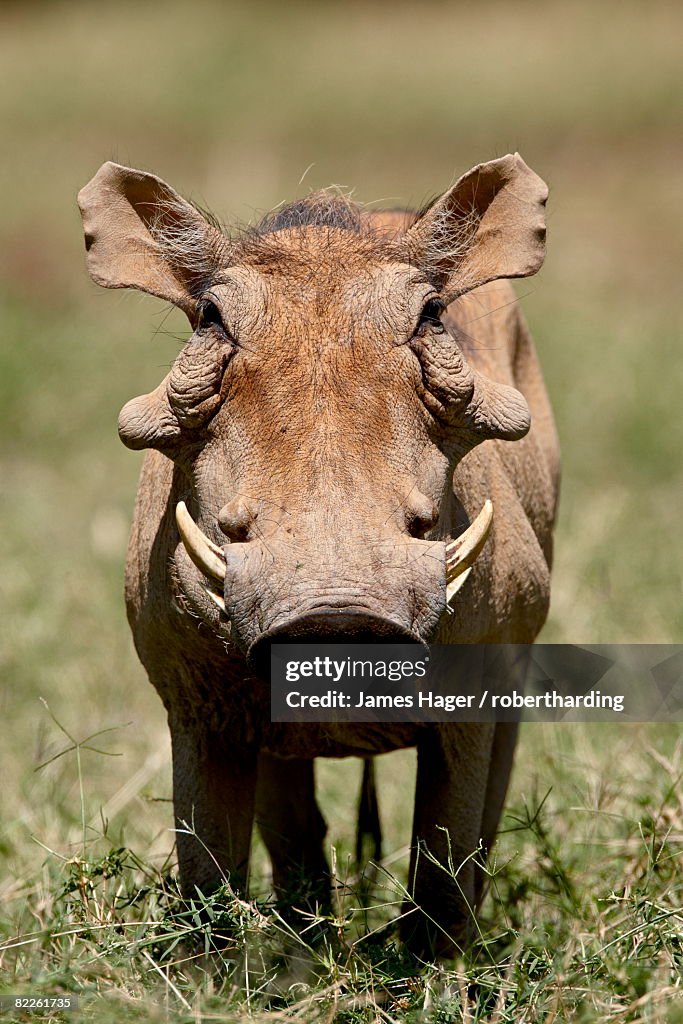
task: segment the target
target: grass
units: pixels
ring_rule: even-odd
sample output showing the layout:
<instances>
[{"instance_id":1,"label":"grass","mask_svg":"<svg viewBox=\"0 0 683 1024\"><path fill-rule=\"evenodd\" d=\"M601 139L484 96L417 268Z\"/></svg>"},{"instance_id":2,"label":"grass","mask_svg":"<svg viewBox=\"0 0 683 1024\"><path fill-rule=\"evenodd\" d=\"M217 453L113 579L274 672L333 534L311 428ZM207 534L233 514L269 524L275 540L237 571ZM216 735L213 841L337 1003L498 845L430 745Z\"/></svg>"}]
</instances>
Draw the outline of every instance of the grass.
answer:
<instances>
[{"instance_id":1,"label":"grass","mask_svg":"<svg viewBox=\"0 0 683 1024\"><path fill-rule=\"evenodd\" d=\"M548 642L673 642L681 637L683 557L679 526L682 484L680 268L682 251L680 10L672 3L476 4L222 4L201 0L194 4L5 4L0 10L0 105L7 158L0 165L0 486L2 494L0 650L3 778L0 841L0 984L4 991L79 991L85 1021L154 1020L449 1021L681 1021L681 749L675 726L529 726L525 729L477 945L462 961L440 968L410 963L395 944L396 898L406 880L413 756L409 751L378 760L388 856L368 916L358 903L351 859L357 764L320 763L319 782L342 890L321 946L290 934L270 903L265 855L256 844L252 906L224 891L212 925L197 924L203 940L215 944L227 917L238 924L236 945L194 962L174 943L193 917L175 898L168 736L163 711L134 656L121 604L122 565L139 460L116 440L115 415L126 400L156 385L185 337L183 318L140 296L98 292L86 279L75 193L107 157L147 167L227 217L242 218L332 180L356 187L359 199L420 203L472 164L516 148L551 184L548 259L541 275L517 288L540 350L563 445L564 475L551 615L543 635ZM288 993L272 967L286 954L305 957L313 974ZM57 721L82 745L72 747Z\"/></svg>"},{"instance_id":2,"label":"grass","mask_svg":"<svg viewBox=\"0 0 683 1024\"><path fill-rule=\"evenodd\" d=\"M489 873L489 895L478 923L478 939L460 960L444 967L416 962L396 944L395 919L404 894L405 850L400 849L377 871L368 905L363 903L349 853L350 839L338 838L332 850L336 887L333 911L327 916L301 913L297 921L284 920L269 897L262 851L257 849L252 901L243 901L226 885L215 897L183 903L170 873L172 838L167 832L156 856L142 856L126 843L124 831L93 811L88 799L88 748L105 737L74 745L70 738L38 774L48 790L48 775L59 773L59 793L68 794L68 781L82 796L66 800L72 809L80 802L81 820L71 820L72 844L45 851L41 872L19 880L4 894L2 920L7 937L0 951L5 990L79 994L83 1021L202 1021L285 1020L353 1022L396 1021L678 1021L682 1019L683 916L680 865L683 823L680 783L683 772L683 747L673 728L660 727L658 750L648 745L647 729L586 726L582 729L528 726L513 796ZM392 839L409 814L395 796L388 827ZM601 746L607 741L611 748L615 773L604 776ZM629 751L642 743L637 775ZM385 758L379 762L383 783L391 770ZM144 791L129 793L136 806L144 800ZM148 805L147 816L157 817L155 806ZM63 739L63 726L51 723Z\"/></svg>"}]
</instances>

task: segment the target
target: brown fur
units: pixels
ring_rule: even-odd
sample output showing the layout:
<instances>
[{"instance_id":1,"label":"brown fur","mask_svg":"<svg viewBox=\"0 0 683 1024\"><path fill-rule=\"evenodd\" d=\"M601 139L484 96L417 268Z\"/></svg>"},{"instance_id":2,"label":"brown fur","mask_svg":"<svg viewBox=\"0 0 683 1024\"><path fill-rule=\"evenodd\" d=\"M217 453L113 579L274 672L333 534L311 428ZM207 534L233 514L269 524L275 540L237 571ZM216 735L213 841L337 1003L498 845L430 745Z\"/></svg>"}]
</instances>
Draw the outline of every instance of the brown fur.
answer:
<instances>
[{"instance_id":1,"label":"brown fur","mask_svg":"<svg viewBox=\"0 0 683 1024\"><path fill-rule=\"evenodd\" d=\"M120 419L121 436L129 446L149 448L140 482L126 575L128 614L139 654L168 711L172 738L176 821L192 822L201 841L179 834L180 877L186 890L211 887L226 872L236 884L246 879L252 821L256 815L273 862L275 887L284 892L298 871L320 880L328 875L322 848L325 826L314 800L313 757L365 755L417 744L418 766L411 878L427 917L409 915L403 934L421 952L448 952L463 935L482 886L470 854L493 841L509 777L515 734L509 726L287 725L270 723L268 686L246 663L268 635L339 638L339 621L353 638L357 625L394 636L454 643L532 641L546 618L558 474L557 445L549 406L530 337L509 284L494 279L533 273L542 259L544 186L517 156L477 167L419 216L401 211L368 213L340 195L322 193L271 214L255 229L228 239L155 177L107 164L80 195L92 274L101 285L142 287L182 306L197 329L159 389L127 404ZM183 499L205 533L224 548L228 566L224 595L230 623L212 604L176 533L174 508ZM497 510L492 537L446 615L444 543L461 532L489 497ZM417 852L420 843L444 860L448 843L441 825L448 829L454 862L464 864L457 884ZM426 300L438 292L448 304L445 333L419 317Z\"/></svg>"}]
</instances>

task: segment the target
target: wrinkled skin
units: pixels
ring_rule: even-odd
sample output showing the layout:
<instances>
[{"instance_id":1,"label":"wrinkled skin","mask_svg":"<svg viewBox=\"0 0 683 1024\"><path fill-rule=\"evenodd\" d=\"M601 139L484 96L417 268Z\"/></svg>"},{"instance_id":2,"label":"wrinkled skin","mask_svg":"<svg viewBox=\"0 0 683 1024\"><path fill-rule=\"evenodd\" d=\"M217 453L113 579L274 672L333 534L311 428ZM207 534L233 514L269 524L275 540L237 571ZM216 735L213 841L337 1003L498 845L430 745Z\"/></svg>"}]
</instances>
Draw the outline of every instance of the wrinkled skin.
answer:
<instances>
[{"instance_id":1,"label":"wrinkled skin","mask_svg":"<svg viewBox=\"0 0 683 1024\"><path fill-rule=\"evenodd\" d=\"M455 643L532 641L546 618L559 463L554 427L533 346L509 285L495 279L533 274L543 259L545 186L517 156L479 165L423 214L361 212L345 199L322 193L270 217L253 233L230 241L155 176L106 163L80 195L91 276L105 287L136 287L178 304L187 314L194 332L156 392L129 402L120 415L120 437L132 448L147 448L128 555L126 590L129 617L139 655L166 707L172 736L175 821L192 823L198 837L177 836L182 887L207 891L226 875L245 886L253 819L257 820L272 860L275 890L285 893L307 876L312 893L325 899L324 822L314 799L313 759L318 756L368 755L410 745L419 748L410 884L426 915L410 914L403 922L404 937L418 953L449 955L465 937L483 882L470 855L494 840L516 743L512 725L295 725L271 723L265 667L270 640L388 639ZM488 497L497 511L490 538L447 612L444 545L463 531ZM222 588L196 568L180 540L173 514L182 500L201 529L225 554L224 613L206 592ZM417 850L421 844L444 862L450 840L453 862L464 863L456 884Z\"/></svg>"}]
</instances>

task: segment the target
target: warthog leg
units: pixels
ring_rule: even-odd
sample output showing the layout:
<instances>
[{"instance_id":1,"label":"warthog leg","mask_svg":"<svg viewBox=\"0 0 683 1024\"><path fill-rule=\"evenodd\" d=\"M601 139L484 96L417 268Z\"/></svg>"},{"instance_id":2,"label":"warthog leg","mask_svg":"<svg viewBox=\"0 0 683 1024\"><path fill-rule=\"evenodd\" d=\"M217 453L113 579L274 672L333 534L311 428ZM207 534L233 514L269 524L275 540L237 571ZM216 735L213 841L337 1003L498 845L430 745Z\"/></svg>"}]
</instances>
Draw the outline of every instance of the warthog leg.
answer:
<instances>
[{"instance_id":1,"label":"warthog leg","mask_svg":"<svg viewBox=\"0 0 683 1024\"><path fill-rule=\"evenodd\" d=\"M314 761L309 759L282 758L263 752L259 755L256 806L256 821L272 862L273 884L277 896L286 902L301 906L303 901L313 911L317 905L324 910L329 907L329 868L322 848L327 826L315 800Z\"/></svg>"},{"instance_id":2,"label":"warthog leg","mask_svg":"<svg viewBox=\"0 0 683 1024\"><path fill-rule=\"evenodd\" d=\"M196 898L196 888L206 895L227 881L237 891L246 891L255 798L257 755L255 749L234 749L224 737L170 719L172 740L174 800L180 880L184 895L188 898Z\"/></svg>"},{"instance_id":3,"label":"warthog leg","mask_svg":"<svg viewBox=\"0 0 683 1024\"><path fill-rule=\"evenodd\" d=\"M470 940L475 929L474 914L479 886L477 882L478 864L483 858L484 805L487 789L488 769L493 745L495 725L491 724L452 724L428 732L418 745L418 764L409 887L411 898L404 904L401 930L403 939L416 955L429 959L453 956Z\"/></svg>"}]
</instances>

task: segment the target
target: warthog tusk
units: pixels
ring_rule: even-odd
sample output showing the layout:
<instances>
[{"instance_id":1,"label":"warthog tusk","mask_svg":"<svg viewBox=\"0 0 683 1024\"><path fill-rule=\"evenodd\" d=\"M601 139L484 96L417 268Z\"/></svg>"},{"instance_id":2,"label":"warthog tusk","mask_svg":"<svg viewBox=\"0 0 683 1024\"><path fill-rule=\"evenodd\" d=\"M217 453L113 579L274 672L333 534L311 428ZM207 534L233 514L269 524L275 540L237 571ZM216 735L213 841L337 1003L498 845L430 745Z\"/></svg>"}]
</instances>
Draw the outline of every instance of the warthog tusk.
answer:
<instances>
[{"instance_id":1,"label":"warthog tusk","mask_svg":"<svg viewBox=\"0 0 683 1024\"><path fill-rule=\"evenodd\" d=\"M456 539L446 545L446 599L448 604L458 591L465 581L473 564L480 553L488 537L493 520L493 504L488 498L478 515L465 532Z\"/></svg>"},{"instance_id":2,"label":"warthog tusk","mask_svg":"<svg viewBox=\"0 0 683 1024\"><path fill-rule=\"evenodd\" d=\"M464 584L472 571L471 568L467 568L454 580L447 584L446 593L446 601L448 607L459 590Z\"/></svg>"},{"instance_id":3,"label":"warthog tusk","mask_svg":"<svg viewBox=\"0 0 683 1024\"><path fill-rule=\"evenodd\" d=\"M222 583L225 579L226 569L224 556L220 548L206 537L193 520L186 507L185 503L181 501L176 505L176 521L185 550L192 561L202 572Z\"/></svg>"},{"instance_id":4,"label":"warthog tusk","mask_svg":"<svg viewBox=\"0 0 683 1024\"><path fill-rule=\"evenodd\" d=\"M205 591L209 597L217 606L223 614L226 614L226 608L225 603L222 597L211 590L207 587L203 587Z\"/></svg>"}]
</instances>

